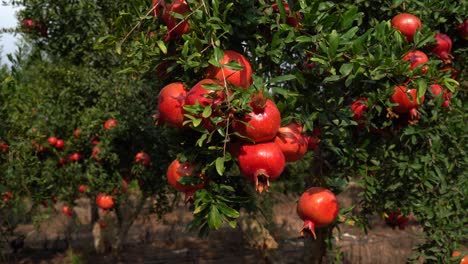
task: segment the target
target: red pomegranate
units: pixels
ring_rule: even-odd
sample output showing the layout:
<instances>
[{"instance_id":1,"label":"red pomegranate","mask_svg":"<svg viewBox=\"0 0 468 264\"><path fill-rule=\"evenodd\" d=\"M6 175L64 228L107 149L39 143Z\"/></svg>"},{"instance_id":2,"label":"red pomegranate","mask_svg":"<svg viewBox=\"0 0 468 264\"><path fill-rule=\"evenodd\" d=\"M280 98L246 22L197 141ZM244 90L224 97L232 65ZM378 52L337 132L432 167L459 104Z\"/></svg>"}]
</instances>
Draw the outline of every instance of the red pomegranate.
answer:
<instances>
[{"instance_id":1,"label":"red pomegranate","mask_svg":"<svg viewBox=\"0 0 468 264\"><path fill-rule=\"evenodd\" d=\"M49 145L54 146L56 145L58 139L55 137L49 137L47 141L48 141Z\"/></svg>"},{"instance_id":2,"label":"red pomegranate","mask_svg":"<svg viewBox=\"0 0 468 264\"><path fill-rule=\"evenodd\" d=\"M357 121L360 120L364 120L365 118L364 113L368 110L367 99L368 98L362 97L353 102L353 103L350 107L354 115L353 116L353 120Z\"/></svg>"},{"instance_id":3,"label":"red pomegranate","mask_svg":"<svg viewBox=\"0 0 468 264\"><path fill-rule=\"evenodd\" d=\"M297 215L305 222L301 231L302 236L306 232L311 232L316 239L315 230L316 227L324 227L333 223L337 217L339 212L339 205L336 196L328 189L321 187L311 187L302 194L297 205Z\"/></svg>"},{"instance_id":4,"label":"red pomegranate","mask_svg":"<svg viewBox=\"0 0 468 264\"><path fill-rule=\"evenodd\" d=\"M264 190L268 192L269 182L278 178L284 169L285 165L285 157L279 146L273 142L263 142L265 143L251 144L246 144L242 145L239 151L238 160L240 170L243 175L244 176L255 183L255 188L257 192L262 193Z\"/></svg>"},{"instance_id":5,"label":"red pomegranate","mask_svg":"<svg viewBox=\"0 0 468 264\"><path fill-rule=\"evenodd\" d=\"M55 148L58 149L63 149L64 147L64 141L63 139L59 139L56 141Z\"/></svg>"},{"instance_id":6,"label":"red pomegranate","mask_svg":"<svg viewBox=\"0 0 468 264\"><path fill-rule=\"evenodd\" d=\"M149 167L151 164L151 158L147 153L143 152L140 152L135 155L135 163L140 163L145 167Z\"/></svg>"},{"instance_id":7,"label":"red pomegranate","mask_svg":"<svg viewBox=\"0 0 468 264\"><path fill-rule=\"evenodd\" d=\"M76 152L72 154L71 154L68 159L69 159L70 162L76 162L80 160L81 158L81 154L77 152Z\"/></svg>"},{"instance_id":8,"label":"red pomegranate","mask_svg":"<svg viewBox=\"0 0 468 264\"><path fill-rule=\"evenodd\" d=\"M171 4L166 5L162 15L162 18L166 25L168 30L168 33L165 39L167 42L172 38L179 37L186 33L190 30L190 26L187 19L186 13L190 11L189 6L185 0L173 0ZM174 13L186 16L182 21L179 19L173 16Z\"/></svg>"},{"instance_id":9,"label":"red pomegranate","mask_svg":"<svg viewBox=\"0 0 468 264\"><path fill-rule=\"evenodd\" d=\"M450 98L452 93L449 91L445 89L443 89L441 85L437 84L431 84L430 88L432 93L434 97L436 97L441 93L443 92L442 96L444 101L442 105L442 108L448 108L450 104Z\"/></svg>"},{"instance_id":10,"label":"red pomegranate","mask_svg":"<svg viewBox=\"0 0 468 264\"><path fill-rule=\"evenodd\" d=\"M257 143L271 140L276 136L281 124L281 115L274 102L264 97L262 93L260 93L252 98L250 105L252 108L252 112L241 118L240 121L234 120L232 124L233 131L251 139Z\"/></svg>"},{"instance_id":11,"label":"red pomegranate","mask_svg":"<svg viewBox=\"0 0 468 264\"><path fill-rule=\"evenodd\" d=\"M452 45L452 41L448 35L441 33L437 33L435 37L435 38L437 42L436 46L433 48L432 52L438 55L441 60L445 63L447 64L451 62L452 57L451 53Z\"/></svg>"},{"instance_id":12,"label":"red pomegranate","mask_svg":"<svg viewBox=\"0 0 468 264\"><path fill-rule=\"evenodd\" d=\"M151 13L154 17L158 17L160 13L160 9L161 7L165 8L165 0L153 0L153 2L151 8Z\"/></svg>"},{"instance_id":13,"label":"red pomegranate","mask_svg":"<svg viewBox=\"0 0 468 264\"><path fill-rule=\"evenodd\" d=\"M158 123L165 124L177 128L184 128L183 123L185 119L184 114L185 112L183 108L187 94L186 88L184 84L179 82L175 82L167 85L163 88L161 90L158 97Z\"/></svg>"},{"instance_id":14,"label":"red pomegranate","mask_svg":"<svg viewBox=\"0 0 468 264\"><path fill-rule=\"evenodd\" d=\"M78 190L80 193L85 193L87 189L87 186L82 184L83 185L79 185Z\"/></svg>"},{"instance_id":15,"label":"red pomegranate","mask_svg":"<svg viewBox=\"0 0 468 264\"><path fill-rule=\"evenodd\" d=\"M284 155L286 162L293 162L301 159L305 154L308 148L308 143L304 134L302 134L302 125L292 122L287 125L279 128L277 135L274 140L274 141L280 148Z\"/></svg>"},{"instance_id":16,"label":"red pomegranate","mask_svg":"<svg viewBox=\"0 0 468 264\"><path fill-rule=\"evenodd\" d=\"M65 159L67 158L61 157L58 159L57 165L58 163L58 167L59 165L60 167L65 165L67 160Z\"/></svg>"},{"instance_id":17,"label":"red pomegranate","mask_svg":"<svg viewBox=\"0 0 468 264\"><path fill-rule=\"evenodd\" d=\"M100 148L96 146L92 149L92 157L95 161L99 161L100 159Z\"/></svg>"},{"instance_id":18,"label":"red pomegranate","mask_svg":"<svg viewBox=\"0 0 468 264\"><path fill-rule=\"evenodd\" d=\"M412 64L410 64L410 69L413 70L418 66L428 62L429 59L425 53L418 50L414 50L407 53L403 56L403 60L408 61ZM423 65L421 69L421 73L426 73L427 71L427 66L425 65Z\"/></svg>"},{"instance_id":19,"label":"red pomegranate","mask_svg":"<svg viewBox=\"0 0 468 264\"><path fill-rule=\"evenodd\" d=\"M249 88L252 83L252 68L248 60L241 54L231 50L225 50L224 53L224 57L219 59L219 62L223 65L225 65L232 61L236 61L242 66L243 70L236 70L225 67L220 68L212 66L208 67L207 72L207 77L223 81L224 79L228 82L235 86L245 88Z\"/></svg>"},{"instance_id":20,"label":"red pomegranate","mask_svg":"<svg viewBox=\"0 0 468 264\"><path fill-rule=\"evenodd\" d=\"M405 13L401 13L392 18L391 22L392 26L401 32L406 38L408 42L412 42L417 29L418 31L423 27L419 18L411 14Z\"/></svg>"},{"instance_id":21,"label":"red pomegranate","mask_svg":"<svg viewBox=\"0 0 468 264\"><path fill-rule=\"evenodd\" d=\"M80 128L76 128L73 132L74 137L76 138L80 138L81 136L81 129Z\"/></svg>"},{"instance_id":22,"label":"red pomegranate","mask_svg":"<svg viewBox=\"0 0 468 264\"><path fill-rule=\"evenodd\" d=\"M461 38L465 40L468 40L468 20L467 18L464 22L459 25L458 25L457 29L459 30Z\"/></svg>"},{"instance_id":23,"label":"red pomegranate","mask_svg":"<svg viewBox=\"0 0 468 264\"><path fill-rule=\"evenodd\" d=\"M32 19L23 19L21 22L21 28L25 31L31 31L35 28L36 24L36 22Z\"/></svg>"},{"instance_id":24,"label":"red pomegranate","mask_svg":"<svg viewBox=\"0 0 468 264\"><path fill-rule=\"evenodd\" d=\"M283 3L286 15L286 21L281 21L284 22L282 23L287 22L285 23L293 27L298 27L299 23L298 20L300 20L303 18L298 14L294 15L290 15L290 11L288 3L285 0ZM277 3L274 3L271 7L275 13L280 13L279 8Z\"/></svg>"},{"instance_id":25,"label":"red pomegranate","mask_svg":"<svg viewBox=\"0 0 468 264\"><path fill-rule=\"evenodd\" d=\"M73 214L73 209L71 207L67 206L63 206L62 209L63 214L69 217L71 217Z\"/></svg>"},{"instance_id":26,"label":"red pomegranate","mask_svg":"<svg viewBox=\"0 0 468 264\"><path fill-rule=\"evenodd\" d=\"M459 264L468 264L468 255L466 255L460 260ZM455 258L460 257L462 255L460 251L454 251L451 256Z\"/></svg>"},{"instance_id":27,"label":"red pomegranate","mask_svg":"<svg viewBox=\"0 0 468 264\"><path fill-rule=\"evenodd\" d=\"M398 210L392 212L388 214L388 217L385 217L385 223L393 229L397 226L400 230L404 230L406 226L410 219L410 218L405 216L400 213L400 209L396 209Z\"/></svg>"},{"instance_id":28,"label":"red pomegranate","mask_svg":"<svg viewBox=\"0 0 468 264\"><path fill-rule=\"evenodd\" d=\"M409 113L411 120L419 120L419 113L417 110L418 106L424 102L425 97L421 96L419 99L419 104L417 101L417 89L409 89L405 86L396 86L393 95L392 94L391 99L394 103L398 103L398 105L393 107L393 110L398 113L404 114Z\"/></svg>"},{"instance_id":29,"label":"red pomegranate","mask_svg":"<svg viewBox=\"0 0 468 264\"><path fill-rule=\"evenodd\" d=\"M8 144L4 142L0 142L0 148L2 151L3 152L7 152L9 150L9 146Z\"/></svg>"},{"instance_id":30,"label":"red pomegranate","mask_svg":"<svg viewBox=\"0 0 468 264\"><path fill-rule=\"evenodd\" d=\"M195 193L197 191L204 188L204 181L203 176L199 174L195 174L194 169L195 171L196 165L187 161L182 163L180 163L179 159L175 159L169 166L167 172L167 178L170 185L174 187L177 191L184 192L186 197L185 200L189 201L193 200L193 196ZM179 181L181 177L198 177L202 180L200 183L193 185L184 185L181 183Z\"/></svg>"},{"instance_id":31,"label":"red pomegranate","mask_svg":"<svg viewBox=\"0 0 468 264\"><path fill-rule=\"evenodd\" d=\"M95 201L98 206L99 207L103 209L110 209L114 207L115 203L113 197L105 193L101 193L97 195Z\"/></svg>"},{"instance_id":32,"label":"red pomegranate","mask_svg":"<svg viewBox=\"0 0 468 264\"><path fill-rule=\"evenodd\" d=\"M116 127L118 123L117 120L113 119L109 119L106 121L105 122L103 126L105 130L109 130L114 127Z\"/></svg>"}]
</instances>

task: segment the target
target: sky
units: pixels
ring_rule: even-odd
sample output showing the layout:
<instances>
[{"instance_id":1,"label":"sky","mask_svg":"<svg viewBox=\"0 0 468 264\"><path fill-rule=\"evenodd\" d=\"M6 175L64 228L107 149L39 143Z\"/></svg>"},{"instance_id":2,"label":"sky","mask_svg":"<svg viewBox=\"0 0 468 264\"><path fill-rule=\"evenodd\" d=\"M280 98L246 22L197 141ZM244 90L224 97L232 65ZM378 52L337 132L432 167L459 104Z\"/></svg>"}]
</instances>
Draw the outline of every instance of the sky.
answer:
<instances>
[{"instance_id":1,"label":"sky","mask_svg":"<svg viewBox=\"0 0 468 264\"><path fill-rule=\"evenodd\" d=\"M1 63L5 63L9 65L10 64L6 56L6 54L10 53L14 53L16 49L16 44L17 40L20 36L19 34L7 33L1 33L0 41L0 45L2 48L1 59ZM15 14L19 9L17 6L13 7L10 5L4 5L0 4L0 28L13 28L17 26L17 20Z\"/></svg>"}]
</instances>

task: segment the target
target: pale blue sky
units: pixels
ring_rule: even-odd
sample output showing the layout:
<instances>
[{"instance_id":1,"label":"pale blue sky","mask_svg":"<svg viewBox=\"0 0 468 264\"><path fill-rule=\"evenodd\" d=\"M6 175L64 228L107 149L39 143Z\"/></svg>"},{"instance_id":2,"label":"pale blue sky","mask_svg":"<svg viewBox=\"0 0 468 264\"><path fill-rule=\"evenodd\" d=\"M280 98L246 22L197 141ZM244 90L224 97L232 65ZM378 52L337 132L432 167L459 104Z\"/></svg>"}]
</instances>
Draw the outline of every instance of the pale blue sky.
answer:
<instances>
[{"instance_id":1,"label":"pale blue sky","mask_svg":"<svg viewBox=\"0 0 468 264\"><path fill-rule=\"evenodd\" d=\"M16 44L17 40L20 36L19 34L1 33L0 42L0 46L2 46L1 63L10 64L5 54L12 53L16 50ZM13 28L17 26L17 20L15 14L19 9L18 7L14 7L14 8L10 5L0 5L0 28Z\"/></svg>"}]
</instances>

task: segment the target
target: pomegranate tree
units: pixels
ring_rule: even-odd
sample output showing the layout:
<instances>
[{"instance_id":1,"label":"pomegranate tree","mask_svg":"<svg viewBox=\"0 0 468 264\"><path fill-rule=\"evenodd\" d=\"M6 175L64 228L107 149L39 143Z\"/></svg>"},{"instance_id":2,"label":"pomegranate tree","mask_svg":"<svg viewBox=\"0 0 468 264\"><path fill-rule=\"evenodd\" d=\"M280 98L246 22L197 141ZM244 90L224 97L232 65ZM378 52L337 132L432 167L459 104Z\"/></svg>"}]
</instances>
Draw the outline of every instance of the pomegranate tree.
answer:
<instances>
[{"instance_id":1,"label":"pomegranate tree","mask_svg":"<svg viewBox=\"0 0 468 264\"><path fill-rule=\"evenodd\" d=\"M316 227L324 227L333 223L337 218L339 211L339 205L336 196L328 189L321 187L311 187L302 194L297 205L297 212L299 216L304 222L304 223L301 233L310 232L316 239L315 230Z\"/></svg>"}]
</instances>

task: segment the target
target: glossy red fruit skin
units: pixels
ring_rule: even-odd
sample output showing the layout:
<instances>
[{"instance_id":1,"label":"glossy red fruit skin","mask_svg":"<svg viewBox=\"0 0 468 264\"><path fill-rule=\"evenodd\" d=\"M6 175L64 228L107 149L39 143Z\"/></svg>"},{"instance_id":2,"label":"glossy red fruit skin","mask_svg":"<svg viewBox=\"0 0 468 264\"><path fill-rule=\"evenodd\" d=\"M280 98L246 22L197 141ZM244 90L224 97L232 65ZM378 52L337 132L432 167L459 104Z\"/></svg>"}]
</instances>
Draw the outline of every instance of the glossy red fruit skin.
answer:
<instances>
[{"instance_id":1,"label":"glossy red fruit skin","mask_svg":"<svg viewBox=\"0 0 468 264\"><path fill-rule=\"evenodd\" d=\"M443 87L438 84L431 84L430 88L432 93L434 97L436 97L442 92L443 92L442 96L444 101L441 107L444 108L448 108L450 105L450 101L451 95L452 93L447 90L442 88Z\"/></svg>"},{"instance_id":2,"label":"glossy red fruit skin","mask_svg":"<svg viewBox=\"0 0 468 264\"><path fill-rule=\"evenodd\" d=\"M245 144L240 147L238 158L239 167L242 175L249 180L254 182L256 191L260 193L264 190L268 193L269 182L278 178L284 170L286 161L283 153L278 145L271 141L270 142L266 142L254 144Z\"/></svg>"},{"instance_id":3,"label":"glossy red fruit skin","mask_svg":"<svg viewBox=\"0 0 468 264\"><path fill-rule=\"evenodd\" d=\"M223 84L224 76L227 82L235 86L240 87L247 89L252 85L252 68L249 62L246 57L241 54L231 50L225 50L223 58L219 59L219 61L223 66L231 61L237 61L244 69L237 71L226 67L222 68L211 66L207 69L207 78L215 79L220 80ZM222 74L224 70L224 75Z\"/></svg>"},{"instance_id":4,"label":"glossy red fruit skin","mask_svg":"<svg viewBox=\"0 0 468 264\"><path fill-rule=\"evenodd\" d=\"M101 193L97 195L95 201L98 206L99 207L107 210L113 208L115 204L113 197L105 193Z\"/></svg>"},{"instance_id":5,"label":"glossy red fruit skin","mask_svg":"<svg viewBox=\"0 0 468 264\"><path fill-rule=\"evenodd\" d=\"M49 145L54 146L56 145L58 139L55 137L49 137L47 140L49 144Z\"/></svg>"},{"instance_id":6,"label":"glossy red fruit skin","mask_svg":"<svg viewBox=\"0 0 468 264\"><path fill-rule=\"evenodd\" d=\"M191 200L195 192L199 190L204 188L205 182L203 181L200 183L195 185L184 185L179 182L179 179L184 176L199 177L203 180L203 175L194 175L194 171L197 165L193 163L187 162L180 163L179 159L174 159L171 163L168 168L166 175L167 175L167 179L170 185L175 189L180 192L184 192L186 196L186 201Z\"/></svg>"},{"instance_id":7,"label":"glossy red fruit skin","mask_svg":"<svg viewBox=\"0 0 468 264\"><path fill-rule=\"evenodd\" d=\"M62 139L58 139L55 145L55 148L58 149L63 149L64 147L64 140Z\"/></svg>"},{"instance_id":8,"label":"glossy red fruit skin","mask_svg":"<svg viewBox=\"0 0 468 264\"><path fill-rule=\"evenodd\" d=\"M21 26L23 30L28 31L30 31L34 29L36 25L35 21L32 19L23 19L21 22Z\"/></svg>"},{"instance_id":9,"label":"glossy red fruit skin","mask_svg":"<svg viewBox=\"0 0 468 264\"><path fill-rule=\"evenodd\" d=\"M71 217L73 214L73 209L68 206L63 206L62 210L63 214L69 217Z\"/></svg>"},{"instance_id":10,"label":"glossy red fruit skin","mask_svg":"<svg viewBox=\"0 0 468 264\"><path fill-rule=\"evenodd\" d=\"M225 101L225 96L222 90L215 91L206 89L201 85L206 84L217 84L222 85L218 81L211 79L202 79L189 90L186 97L185 104L190 105L195 105L197 101L202 106L206 106L210 105L214 108L218 107L221 103ZM209 96L210 98L205 97Z\"/></svg>"},{"instance_id":11,"label":"glossy red fruit skin","mask_svg":"<svg viewBox=\"0 0 468 264\"><path fill-rule=\"evenodd\" d=\"M117 120L113 119L109 119L106 121L105 122L103 126L105 130L109 130L114 127L116 127L118 123Z\"/></svg>"},{"instance_id":12,"label":"glossy red fruit skin","mask_svg":"<svg viewBox=\"0 0 468 264\"><path fill-rule=\"evenodd\" d=\"M353 102L353 103L350 107L354 115L353 116L353 120L357 121L360 120L364 120L365 118L364 114L368 109L367 100L368 102L367 98L363 97L362 97Z\"/></svg>"},{"instance_id":13,"label":"glossy red fruit skin","mask_svg":"<svg viewBox=\"0 0 468 264\"><path fill-rule=\"evenodd\" d=\"M9 148L8 144L4 142L0 142L0 148L2 152L6 152L10 149Z\"/></svg>"},{"instance_id":14,"label":"glossy red fruit skin","mask_svg":"<svg viewBox=\"0 0 468 264\"><path fill-rule=\"evenodd\" d=\"M85 193L87 189L86 185L79 185L78 190L80 193Z\"/></svg>"},{"instance_id":15,"label":"glossy red fruit skin","mask_svg":"<svg viewBox=\"0 0 468 264\"><path fill-rule=\"evenodd\" d=\"M165 1L163 0L153 0L152 6L151 7L152 9L151 14L155 17L156 17L160 14L160 10L161 6L164 7L165 7Z\"/></svg>"},{"instance_id":16,"label":"glossy red fruit skin","mask_svg":"<svg viewBox=\"0 0 468 264\"><path fill-rule=\"evenodd\" d=\"M441 33L437 33L435 37L435 38L437 42L436 46L433 48L432 52L436 54L444 63L450 63L452 58L451 54L452 46L452 41L448 35Z\"/></svg>"},{"instance_id":17,"label":"glossy red fruit skin","mask_svg":"<svg viewBox=\"0 0 468 264\"><path fill-rule=\"evenodd\" d=\"M187 94L186 88L184 84L179 82L166 85L160 92L158 98L158 123L162 124L166 124L173 127L178 128L184 128L183 123L185 120L184 116L185 112L183 108Z\"/></svg>"},{"instance_id":18,"label":"glossy red fruit skin","mask_svg":"<svg viewBox=\"0 0 468 264\"><path fill-rule=\"evenodd\" d=\"M428 62L428 60L429 60L427 56L424 52L417 50L413 50L415 51L410 51L403 56L403 60L408 61L412 64L410 64L410 69L413 70L418 66ZM427 66L423 65L421 69L421 73L426 73L427 71Z\"/></svg>"},{"instance_id":19,"label":"glossy red fruit skin","mask_svg":"<svg viewBox=\"0 0 468 264\"><path fill-rule=\"evenodd\" d=\"M337 217L339 212L339 205L336 196L328 189L321 187L311 187L302 194L297 205L297 215L304 221L304 225L301 234L307 231L311 232L315 236L315 227L324 227L333 223Z\"/></svg>"},{"instance_id":20,"label":"glossy red fruit skin","mask_svg":"<svg viewBox=\"0 0 468 264\"><path fill-rule=\"evenodd\" d=\"M418 103L416 99L417 95L417 90L415 89L410 89L408 90L406 86L396 86L394 92L394 93L391 98L392 102L397 103L398 103L398 106L394 106L393 109L395 112L402 113L410 113L412 109L416 109L419 105L423 103L425 98L424 96L420 97L420 103Z\"/></svg>"},{"instance_id":21,"label":"glossy red fruit skin","mask_svg":"<svg viewBox=\"0 0 468 264\"><path fill-rule=\"evenodd\" d=\"M281 125L281 115L277 107L274 102L260 95L261 99L254 98L250 104L253 110L245 116L240 119L241 123L237 120L233 120L232 127L233 131L238 133L253 140L255 143L269 141L274 139Z\"/></svg>"},{"instance_id":22,"label":"glossy red fruit skin","mask_svg":"<svg viewBox=\"0 0 468 264\"><path fill-rule=\"evenodd\" d=\"M392 18L391 22L392 26L401 32L406 38L408 42L412 42L415 34L417 30L422 28L422 24L419 18L411 14L405 13L401 13Z\"/></svg>"},{"instance_id":23,"label":"glossy red fruit skin","mask_svg":"<svg viewBox=\"0 0 468 264\"><path fill-rule=\"evenodd\" d=\"M149 167L151 164L151 158L147 153L143 152L140 152L135 155L135 163L140 163L145 167Z\"/></svg>"},{"instance_id":24,"label":"glossy red fruit skin","mask_svg":"<svg viewBox=\"0 0 468 264\"><path fill-rule=\"evenodd\" d=\"M186 15L190 10L189 6L185 0L174 0L172 3L165 6L165 10L163 12L162 18L166 25L168 29L168 33L165 39L167 42L172 38L179 37L186 33L190 30L190 26L186 17L182 22L177 18L176 18L171 15L172 13L176 13L187 16Z\"/></svg>"},{"instance_id":25,"label":"glossy red fruit skin","mask_svg":"<svg viewBox=\"0 0 468 264\"><path fill-rule=\"evenodd\" d=\"M68 159L69 159L70 162L76 162L80 160L81 158L81 154L77 152L76 152L72 154L71 154Z\"/></svg>"},{"instance_id":26,"label":"glossy red fruit skin","mask_svg":"<svg viewBox=\"0 0 468 264\"><path fill-rule=\"evenodd\" d=\"M294 162L300 160L304 156L307 151L308 147L308 143L305 137L302 133L302 126L294 122L292 122L287 125L279 128L277 135L274 140L274 141L279 147L284 155L286 162Z\"/></svg>"}]
</instances>

